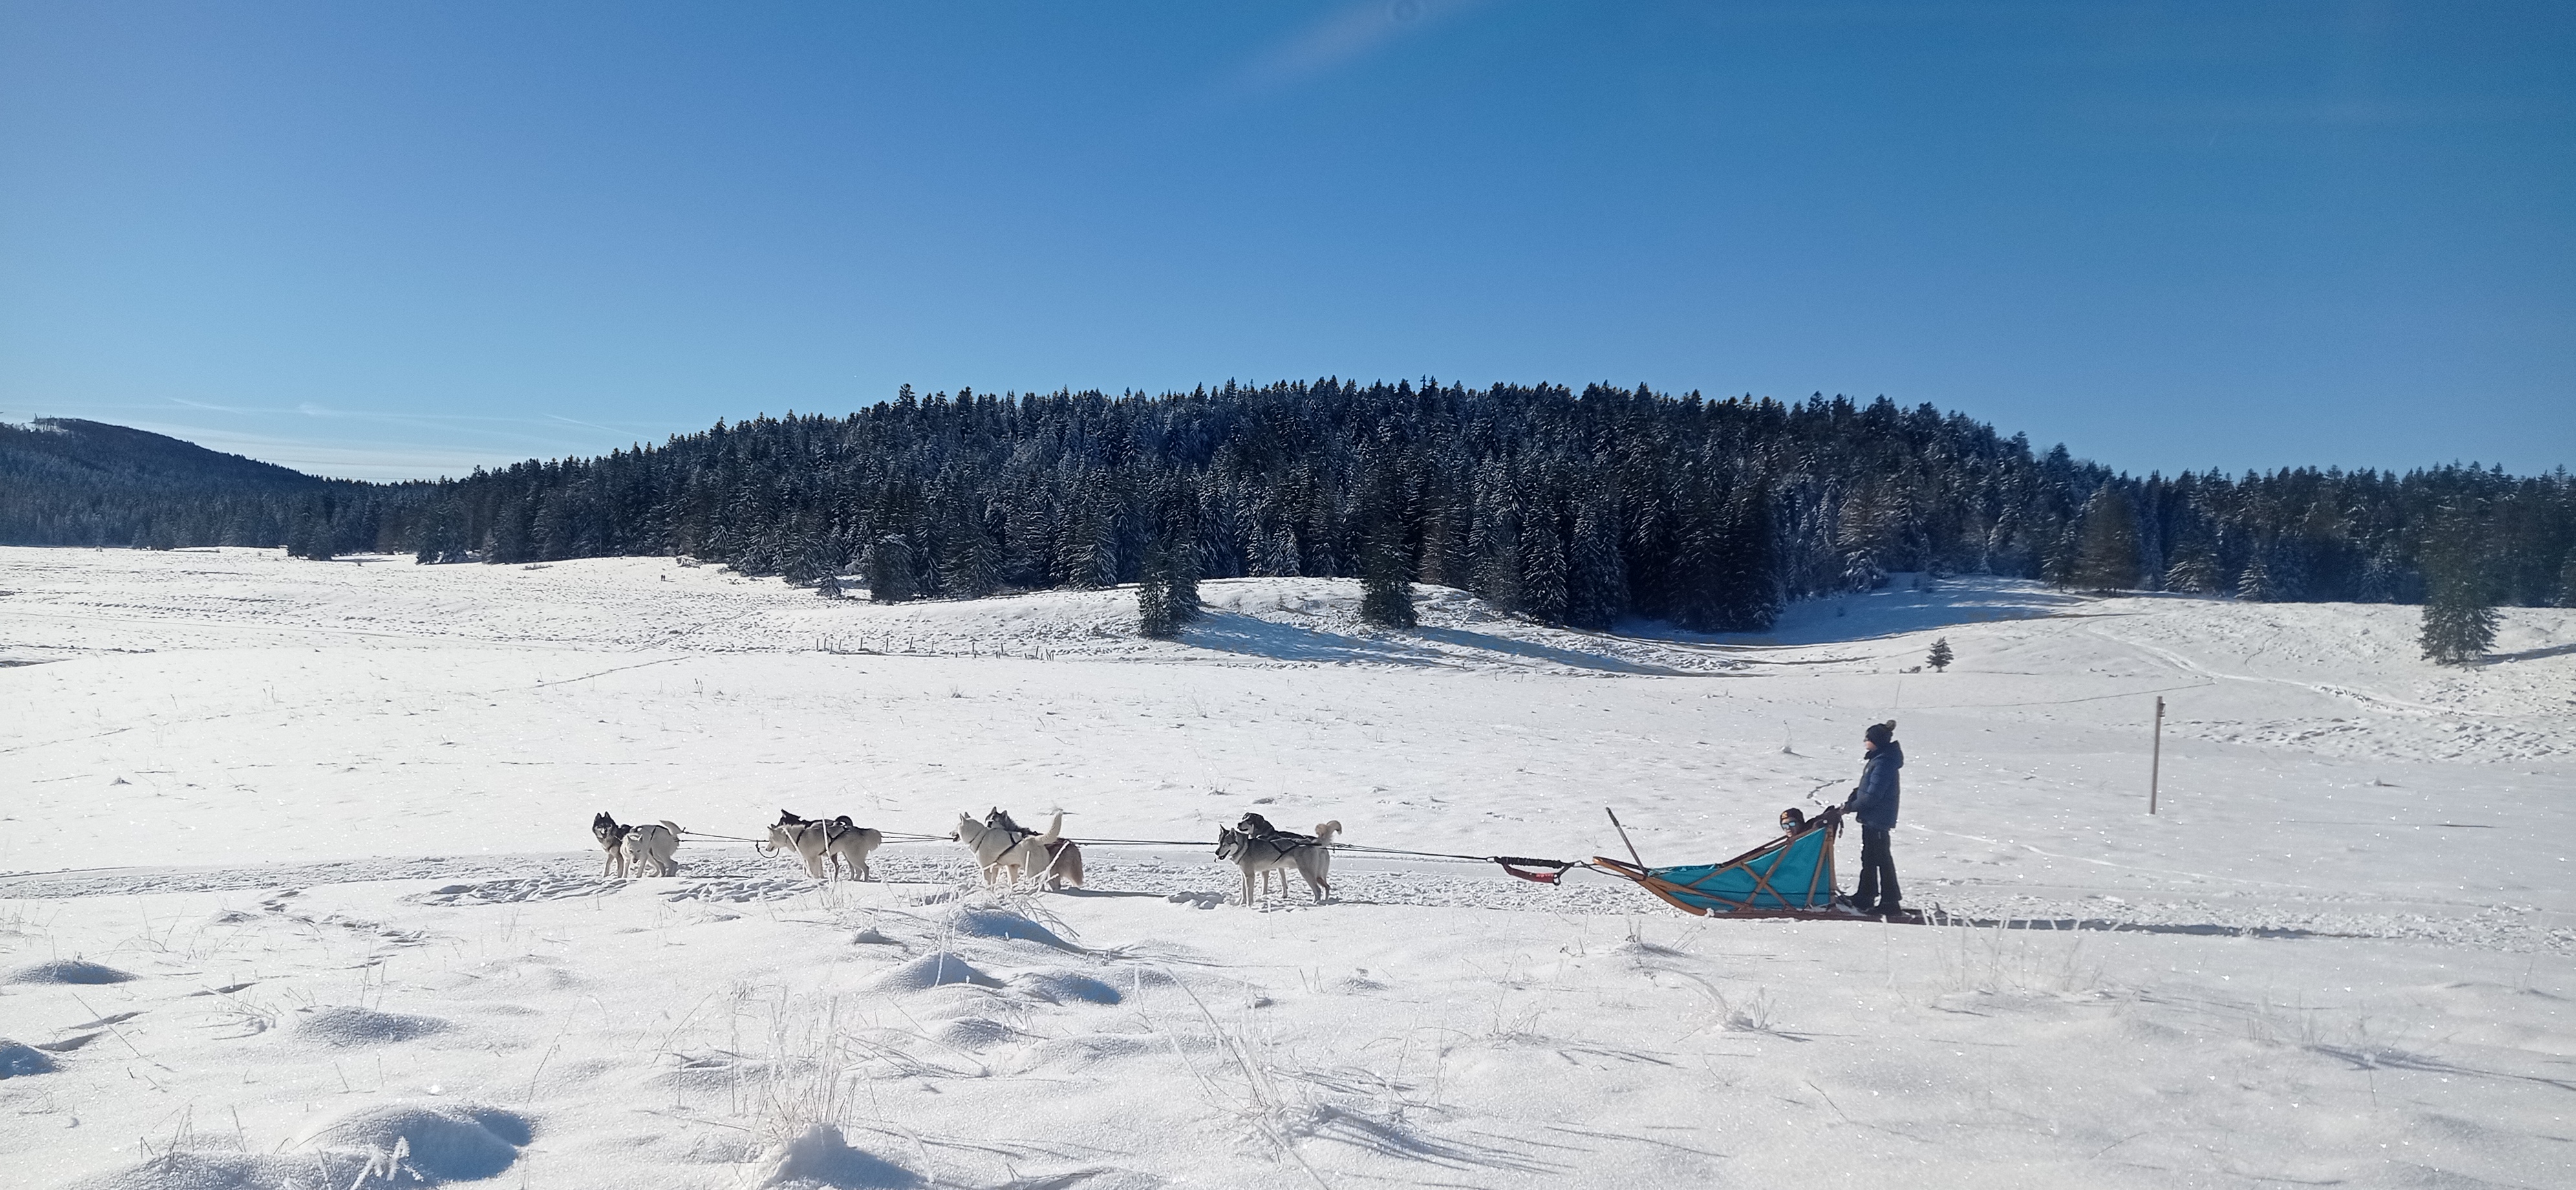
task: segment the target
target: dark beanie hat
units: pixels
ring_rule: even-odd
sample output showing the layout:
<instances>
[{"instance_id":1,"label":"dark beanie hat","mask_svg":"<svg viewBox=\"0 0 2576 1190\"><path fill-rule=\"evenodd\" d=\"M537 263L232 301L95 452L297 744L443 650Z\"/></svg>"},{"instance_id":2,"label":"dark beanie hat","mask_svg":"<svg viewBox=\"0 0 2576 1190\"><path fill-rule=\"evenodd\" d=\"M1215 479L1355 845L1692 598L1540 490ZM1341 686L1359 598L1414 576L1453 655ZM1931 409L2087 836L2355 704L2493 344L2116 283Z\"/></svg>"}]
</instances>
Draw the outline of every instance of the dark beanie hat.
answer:
<instances>
[{"instance_id":1,"label":"dark beanie hat","mask_svg":"<svg viewBox=\"0 0 2576 1190\"><path fill-rule=\"evenodd\" d=\"M1872 724L1865 731L1865 738L1872 743L1883 745L1891 742L1895 725L1895 720Z\"/></svg>"}]
</instances>

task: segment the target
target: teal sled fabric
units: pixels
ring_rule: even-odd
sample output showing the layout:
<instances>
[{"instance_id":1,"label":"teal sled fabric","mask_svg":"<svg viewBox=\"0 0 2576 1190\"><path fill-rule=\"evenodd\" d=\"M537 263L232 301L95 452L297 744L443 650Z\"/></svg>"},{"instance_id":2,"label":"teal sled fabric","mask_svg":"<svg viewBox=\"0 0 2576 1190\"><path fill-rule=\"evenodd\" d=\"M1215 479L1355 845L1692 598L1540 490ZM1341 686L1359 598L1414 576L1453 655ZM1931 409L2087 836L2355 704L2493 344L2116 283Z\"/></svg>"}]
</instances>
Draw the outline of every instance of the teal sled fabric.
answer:
<instances>
[{"instance_id":1,"label":"teal sled fabric","mask_svg":"<svg viewBox=\"0 0 2576 1190\"><path fill-rule=\"evenodd\" d=\"M1821 823L1795 835L1779 839L1723 863L1670 867L1646 868L1598 857L1595 864L1631 879L1674 906L1699 915L1753 915L1828 911L1836 894L1832 846L1837 824Z\"/></svg>"}]
</instances>

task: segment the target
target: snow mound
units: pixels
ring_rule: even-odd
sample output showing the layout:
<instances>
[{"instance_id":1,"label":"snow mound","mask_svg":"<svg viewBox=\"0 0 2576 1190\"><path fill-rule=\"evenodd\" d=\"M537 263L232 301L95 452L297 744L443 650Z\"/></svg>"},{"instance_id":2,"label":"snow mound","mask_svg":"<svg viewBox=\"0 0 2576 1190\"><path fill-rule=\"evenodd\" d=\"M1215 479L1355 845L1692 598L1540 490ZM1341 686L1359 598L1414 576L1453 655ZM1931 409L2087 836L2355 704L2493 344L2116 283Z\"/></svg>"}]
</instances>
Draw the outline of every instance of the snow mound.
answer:
<instances>
[{"instance_id":1,"label":"snow mound","mask_svg":"<svg viewBox=\"0 0 2576 1190\"><path fill-rule=\"evenodd\" d=\"M1058 949L1073 950L1080 949L1044 926L1022 915L997 907L959 907L948 916L947 927L958 935L977 938L1033 942Z\"/></svg>"},{"instance_id":2,"label":"snow mound","mask_svg":"<svg viewBox=\"0 0 2576 1190\"><path fill-rule=\"evenodd\" d=\"M923 990L939 986L963 984L986 987L1000 987L999 981L976 968L952 952L937 951L908 961L880 974L868 982L872 990L897 993Z\"/></svg>"},{"instance_id":3,"label":"snow mound","mask_svg":"<svg viewBox=\"0 0 2576 1190\"><path fill-rule=\"evenodd\" d=\"M74 1182L66 1190L302 1190L315 1186L429 1185L489 1178L510 1168L532 1136L527 1121L508 1111L462 1105L394 1104L365 1109L309 1130L290 1154L252 1154L233 1151L176 1150L123 1169Z\"/></svg>"},{"instance_id":4,"label":"snow mound","mask_svg":"<svg viewBox=\"0 0 2576 1190\"><path fill-rule=\"evenodd\" d=\"M72 1182L65 1190L288 1190L292 1187L348 1184L365 1166L354 1160L333 1161L313 1156L277 1156L222 1152L182 1151L169 1153L128 1168Z\"/></svg>"},{"instance_id":5,"label":"snow mound","mask_svg":"<svg viewBox=\"0 0 2576 1190\"><path fill-rule=\"evenodd\" d=\"M1015 1039L1020 1034L1007 1024L980 1016L963 1016L946 1021L933 1030L933 1036L943 1044L959 1050L978 1051Z\"/></svg>"},{"instance_id":6,"label":"snow mound","mask_svg":"<svg viewBox=\"0 0 2576 1190\"><path fill-rule=\"evenodd\" d=\"M439 1032L447 1027L447 1023L436 1018L388 1013L352 1006L336 1006L316 1010L296 1027L297 1037L336 1047L350 1047L407 1041Z\"/></svg>"},{"instance_id":7,"label":"snow mound","mask_svg":"<svg viewBox=\"0 0 2576 1190\"><path fill-rule=\"evenodd\" d=\"M0 1079L49 1073L56 1069L53 1061L44 1053L24 1044L5 1038L0 1038Z\"/></svg>"},{"instance_id":8,"label":"snow mound","mask_svg":"<svg viewBox=\"0 0 2576 1190\"><path fill-rule=\"evenodd\" d=\"M365 1109L307 1131L295 1147L308 1152L354 1151L379 1154L402 1151L403 1180L460 1181L488 1178L507 1170L533 1136L527 1120L512 1111L462 1104L397 1104Z\"/></svg>"},{"instance_id":9,"label":"snow mound","mask_svg":"<svg viewBox=\"0 0 2576 1190\"><path fill-rule=\"evenodd\" d=\"M1098 979L1069 971L1043 970L1016 976L1009 981L1009 986L1014 990L1051 1003L1075 1002L1107 1005L1120 1003L1124 998L1116 988Z\"/></svg>"},{"instance_id":10,"label":"snow mound","mask_svg":"<svg viewBox=\"0 0 2576 1190\"><path fill-rule=\"evenodd\" d=\"M831 1187L858 1190L923 1186L923 1179L908 1169L848 1145L838 1127L820 1123L769 1150L761 1160L756 1185L767 1188Z\"/></svg>"},{"instance_id":11,"label":"snow mound","mask_svg":"<svg viewBox=\"0 0 2576 1190\"><path fill-rule=\"evenodd\" d=\"M1028 1044L1007 1062L1008 1073L1024 1073L1046 1070L1056 1073L1072 1073L1149 1054L1168 1053L1175 1043L1185 1050L1204 1049L1207 1043L1203 1038L1170 1039L1150 1034L1118 1034L1104 1033L1045 1039Z\"/></svg>"},{"instance_id":12,"label":"snow mound","mask_svg":"<svg viewBox=\"0 0 2576 1190\"><path fill-rule=\"evenodd\" d=\"M117 969L79 959L42 962L15 969L0 983L15 984L52 984L97 985L127 982L138 977Z\"/></svg>"}]
</instances>

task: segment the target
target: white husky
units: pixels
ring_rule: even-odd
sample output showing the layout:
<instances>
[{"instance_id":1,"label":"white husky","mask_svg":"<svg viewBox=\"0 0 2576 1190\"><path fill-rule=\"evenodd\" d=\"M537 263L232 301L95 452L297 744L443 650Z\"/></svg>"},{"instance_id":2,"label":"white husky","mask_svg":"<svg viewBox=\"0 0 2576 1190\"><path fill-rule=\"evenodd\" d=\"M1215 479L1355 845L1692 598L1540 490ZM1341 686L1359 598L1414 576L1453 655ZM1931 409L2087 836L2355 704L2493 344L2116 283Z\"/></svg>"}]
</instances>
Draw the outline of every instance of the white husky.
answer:
<instances>
[{"instance_id":1,"label":"white husky","mask_svg":"<svg viewBox=\"0 0 2576 1190\"><path fill-rule=\"evenodd\" d=\"M869 878L868 857L883 843L883 833L878 829L857 827L846 814L830 820L808 820L782 809L780 821L770 827L768 845L772 853L792 851L815 879L827 879L826 861L834 876L846 872L846 879L861 880Z\"/></svg>"},{"instance_id":2,"label":"white husky","mask_svg":"<svg viewBox=\"0 0 2576 1190\"><path fill-rule=\"evenodd\" d=\"M1049 847L1060 839L1063 813L1058 810L1046 831L1036 835L1020 835L1005 827L987 826L969 814L961 812L956 837L974 852L986 884L989 888L1007 871L1007 882L1015 887L1024 874L1040 874L1048 871L1050 864Z\"/></svg>"}]
</instances>

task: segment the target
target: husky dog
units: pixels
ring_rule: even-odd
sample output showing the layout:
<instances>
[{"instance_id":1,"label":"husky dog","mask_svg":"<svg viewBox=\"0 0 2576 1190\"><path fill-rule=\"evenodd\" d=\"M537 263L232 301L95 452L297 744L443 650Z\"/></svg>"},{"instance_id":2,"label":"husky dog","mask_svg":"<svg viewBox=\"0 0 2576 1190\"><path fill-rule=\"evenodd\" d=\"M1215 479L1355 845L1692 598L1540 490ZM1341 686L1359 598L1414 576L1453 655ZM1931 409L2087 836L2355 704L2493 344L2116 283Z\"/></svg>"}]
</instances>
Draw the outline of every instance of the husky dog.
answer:
<instances>
[{"instance_id":1,"label":"husky dog","mask_svg":"<svg viewBox=\"0 0 2576 1190\"><path fill-rule=\"evenodd\" d=\"M1067 885L1080 886L1084 881L1083 857L1079 845L1072 840L1060 838L1046 847L1048 858L1044 874L1048 887L1059 890ZM1017 824L1006 810L994 806L985 818L985 826L1010 832L1017 837L1035 836L1038 832Z\"/></svg>"},{"instance_id":2,"label":"husky dog","mask_svg":"<svg viewBox=\"0 0 2576 1190\"><path fill-rule=\"evenodd\" d=\"M1314 843L1316 837L1281 830L1260 813L1247 811L1241 818L1234 829L1237 834L1247 838L1275 839L1283 843ZM1262 896L1266 898L1272 885L1275 881L1282 895L1286 895L1288 889L1285 872L1277 867L1265 867L1260 874Z\"/></svg>"},{"instance_id":3,"label":"husky dog","mask_svg":"<svg viewBox=\"0 0 2576 1190\"><path fill-rule=\"evenodd\" d=\"M592 830L595 839L605 852L602 877L607 878L614 867L619 878L626 876L624 866L623 841L632 828L618 823L606 811L595 815Z\"/></svg>"},{"instance_id":4,"label":"husky dog","mask_svg":"<svg viewBox=\"0 0 2576 1190\"><path fill-rule=\"evenodd\" d=\"M1278 831L1258 835L1231 828L1219 828L1217 859L1235 861L1242 874L1242 903L1248 906L1255 903L1255 874L1282 873L1282 893L1285 897L1284 873L1292 869L1305 879L1318 905L1329 897L1330 842L1342 828L1338 820L1319 824L1313 837ZM1261 887L1266 895L1267 879Z\"/></svg>"},{"instance_id":5,"label":"husky dog","mask_svg":"<svg viewBox=\"0 0 2576 1190\"><path fill-rule=\"evenodd\" d=\"M631 865L637 875L674 876L679 871L674 856L682 828L667 820L654 824L619 825L607 811L594 816L593 835L605 852L602 876L607 877L613 867L617 878L627 878Z\"/></svg>"},{"instance_id":6,"label":"husky dog","mask_svg":"<svg viewBox=\"0 0 2576 1190\"><path fill-rule=\"evenodd\" d=\"M1034 835L1021 834L1006 826L987 826L961 811L955 837L974 853L988 888L1007 875L1007 883L1015 887L1023 875L1048 871L1050 864L1050 847L1059 840L1062 814L1059 810L1047 831Z\"/></svg>"},{"instance_id":7,"label":"husky dog","mask_svg":"<svg viewBox=\"0 0 2576 1190\"><path fill-rule=\"evenodd\" d=\"M846 814L829 820L807 820L790 811L782 810L779 821L769 828L768 853L794 852L812 877L827 880L826 860L832 877L844 874L852 881L869 878L868 856L883 843L883 833L875 828L860 828Z\"/></svg>"}]
</instances>

